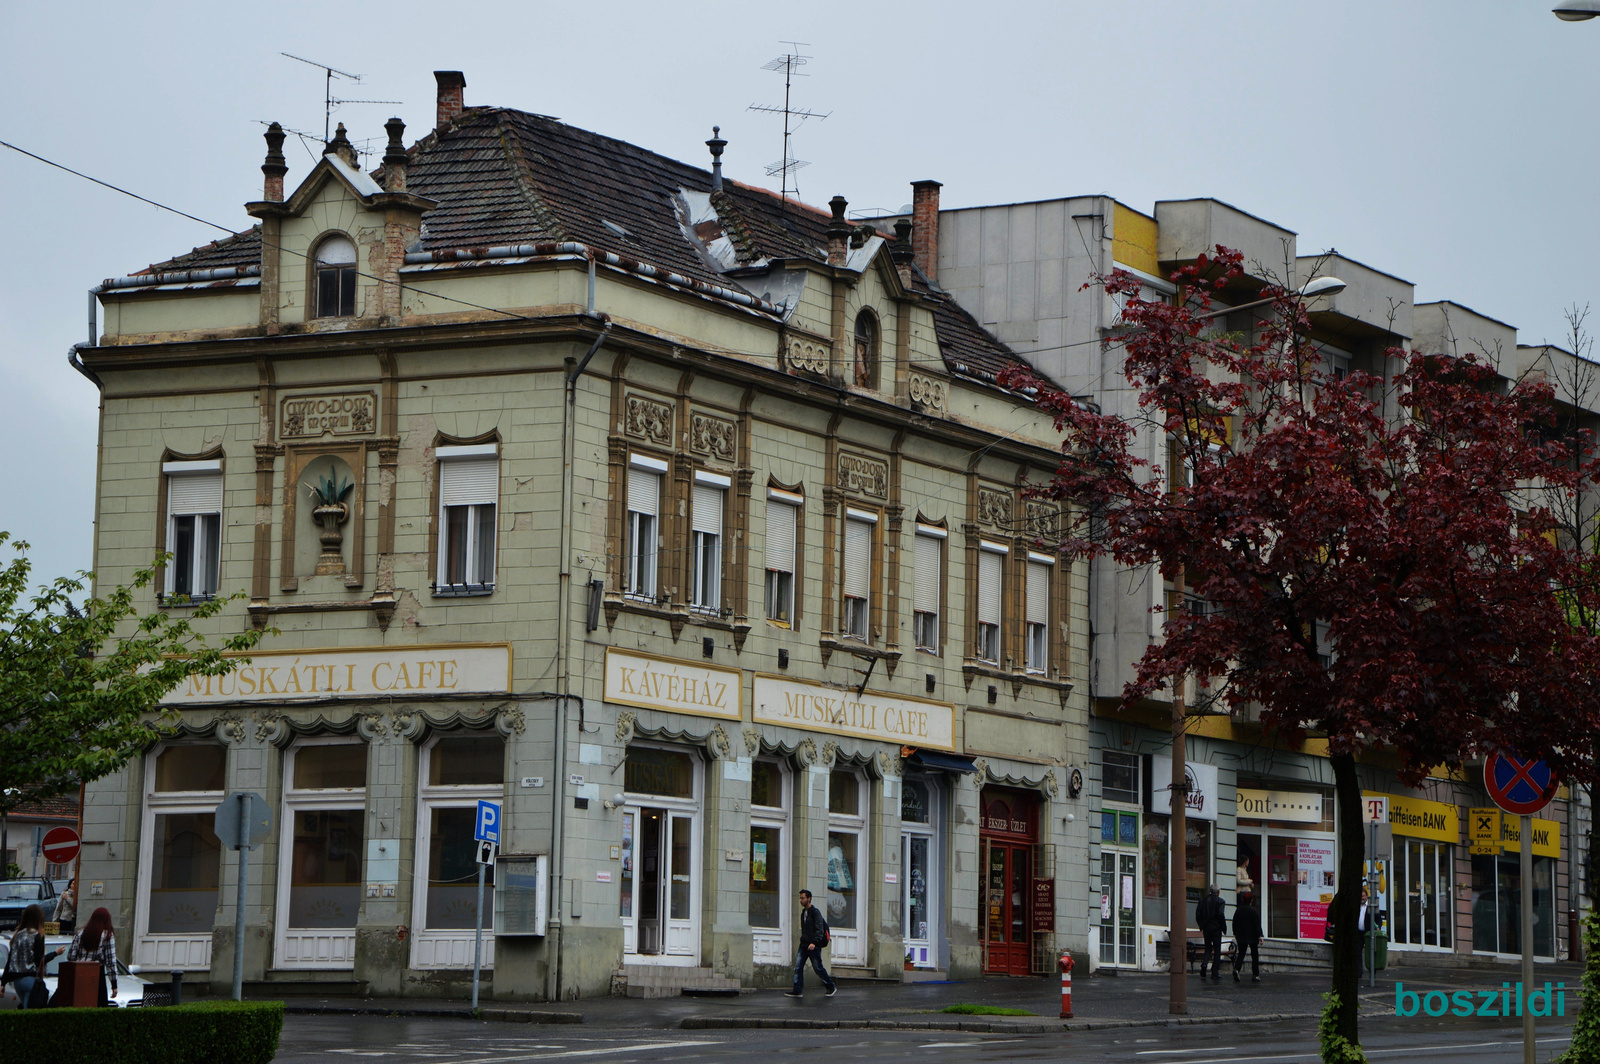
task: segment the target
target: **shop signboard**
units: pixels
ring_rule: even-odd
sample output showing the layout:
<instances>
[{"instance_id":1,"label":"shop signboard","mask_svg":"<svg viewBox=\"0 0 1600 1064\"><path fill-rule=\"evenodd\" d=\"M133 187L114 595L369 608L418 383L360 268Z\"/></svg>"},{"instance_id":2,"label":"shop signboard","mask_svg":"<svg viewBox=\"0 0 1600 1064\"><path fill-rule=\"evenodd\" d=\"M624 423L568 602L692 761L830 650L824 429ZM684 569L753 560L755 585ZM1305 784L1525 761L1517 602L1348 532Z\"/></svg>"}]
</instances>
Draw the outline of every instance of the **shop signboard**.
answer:
<instances>
[{"instance_id":1,"label":"shop signboard","mask_svg":"<svg viewBox=\"0 0 1600 1064\"><path fill-rule=\"evenodd\" d=\"M511 690L512 654L508 644L445 644L407 647L294 651L256 651L224 655L245 660L224 676L191 676L162 699L163 704L179 706L256 701L298 701L348 697L442 695L502 693Z\"/></svg>"},{"instance_id":2,"label":"shop signboard","mask_svg":"<svg viewBox=\"0 0 1600 1064\"><path fill-rule=\"evenodd\" d=\"M641 708L733 720L742 719L742 672L659 656L606 648L604 695L607 702Z\"/></svg>"},{"instance_id":3,"label":"shop signboard","mask_svg":"<svg viewBox=\"0 0 1600 1064\"><path fill-rule=\"evenodd\" d=\"M1236 817L1240 818L1291 823L1320 823L1322 819L1323 795L1318 792L1268 790L1239 787L1237 791Z\"/></svg>"},{"instance_id":4,"label":"shop signboard","mask_svg":"<svg viewBox=\"0 0 1600 1064\"><path fill-rule=\"evenodd\" d=\"M1297 839L1296 844L1296 892L1298 911L1298 934L1301 939L1323 939L1327 911L1336 889L1335 880L1336 870L1333 840L1311 839Z\"/></svg>"},{"instance_id":5,"label":"shop signboard","mask_svg":"<svg viewBox=\"0 0 1600 1064\"><path fill-rule=\"evenodd\" d=\"M1366 802L1381 798L1387 802L1388 819L1394 834L1454 844L1459 843L1461 834L1458 807L1452 804L1399 795L1364 792L1363 797Z\"/></svg>"},{"instance_id":6,"label":"shop signboard","mask_svg":"<svg viewBox=\"0 0 1600 1064\"><path fill-rule=\"evenodd\" d=\"M955 751L954 706L944 703L795 681L787 678L756 674L753 683L753 722L799 728L937 750Z\"/></svg>"},{"instance_id":7,"label":"shop signboard","mask_svg":"<svg viewBox=\"0 0 1600 1064\"><path fill-rule=\"evenodd\" d=\"M1556 821L1532 817L1533 855L1537 857L1560 857L1560 824ZM1506 815L1499 818L1500 828L1498 839L1504 852L1521 853L1520 828L1520 818Z\"/></svg>"},{"instance_id":8,"label":"shop signboard","mask_svg":"<svg viewBox=\"0 0 1600 1064\"><path fill-rule=\"evenodd\" d=\"M1498 854L1501 848L1500 827L1501 816L1498 808L1470 808L1468 814L1469 852L1474 855L1489 855Z\"/></svg>"},{"instance_id":9,"label":"shop signboard","mask_svg":"<svg viewBox=\"0 0 1600 1064\"><path fill-rule=\"evenodd\" d=\"M1189 785L1186 802L1186 816L1209 821L1217 821L1219 774L1216 766L1188 761L1184 766ZM1172 772L1172 763L1170 757L1154 754L1149 761L1151 786L1147 797L1148 811L1159 814L1170 812Z\"/></svg>"}]
</instances>

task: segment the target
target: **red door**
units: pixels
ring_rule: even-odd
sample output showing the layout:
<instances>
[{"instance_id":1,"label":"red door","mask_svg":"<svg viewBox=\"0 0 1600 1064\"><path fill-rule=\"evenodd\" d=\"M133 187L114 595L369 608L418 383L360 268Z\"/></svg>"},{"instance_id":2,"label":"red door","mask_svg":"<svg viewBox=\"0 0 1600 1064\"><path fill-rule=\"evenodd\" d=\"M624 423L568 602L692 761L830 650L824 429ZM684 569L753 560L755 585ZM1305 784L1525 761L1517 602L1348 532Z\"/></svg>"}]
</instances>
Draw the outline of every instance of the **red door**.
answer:
<instances>
[{"instance_id":1,"label":"red door","mask_svg":"<svg viewBox=\"0 0 1600 1064\"><path fill-rule=\"evenodd\" d=\"M981 920L985 949L985 971L996 974L1031 975L1031 911L1034 839L1034 802L1026 795L993 796L985 792L982 839L984 882Z\"/></svg>"}]
</instances>

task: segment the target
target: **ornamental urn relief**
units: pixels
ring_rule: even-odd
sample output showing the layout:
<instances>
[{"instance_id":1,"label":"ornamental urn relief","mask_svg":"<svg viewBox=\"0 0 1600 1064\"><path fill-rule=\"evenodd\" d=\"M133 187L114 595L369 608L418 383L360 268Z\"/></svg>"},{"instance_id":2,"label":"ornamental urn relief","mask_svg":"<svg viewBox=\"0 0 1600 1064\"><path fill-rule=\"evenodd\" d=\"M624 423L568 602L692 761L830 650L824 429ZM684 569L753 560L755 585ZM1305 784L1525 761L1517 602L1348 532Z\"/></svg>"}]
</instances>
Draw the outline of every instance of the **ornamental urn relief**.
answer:
<instances>
[{"instance_id":1,"label":"ornamental urn relief","mask_svg":"<svg viewBox=\"0 0 1600 1064\"><path fill-rule=\"evenodd\" d=\"M355 486L352 480L339 478L336 471L327 476L318 478L308 490L312 507L312 518L320 529L321 554L315 570L317 575L335 575L345 572L345 564L342 553L343 535L341 527L350 517L350 508L346 500Z\"/></svg>"}]
</instances>

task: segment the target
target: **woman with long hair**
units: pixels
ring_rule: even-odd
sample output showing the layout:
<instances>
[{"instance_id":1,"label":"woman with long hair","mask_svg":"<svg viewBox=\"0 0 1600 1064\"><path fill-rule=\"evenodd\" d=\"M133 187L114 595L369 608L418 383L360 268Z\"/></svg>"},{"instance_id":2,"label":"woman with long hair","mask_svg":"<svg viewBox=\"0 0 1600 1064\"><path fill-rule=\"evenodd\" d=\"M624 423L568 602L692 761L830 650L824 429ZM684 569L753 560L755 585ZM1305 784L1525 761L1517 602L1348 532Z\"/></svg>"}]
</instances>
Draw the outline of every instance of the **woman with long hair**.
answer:
<instances>
[{"instance_id":1,"label":"woman with long hair","mask_svg":"<svg viewBox=\"0 0 1600 1064\"><path fill-rule=\"evenodd\" d=\"M99 993L99 1005L106 1006L117 993L117 972L115 938L109 911L104 906L94 910L83 929L77 933L67 951L67 961L97 961L101 964L102 974Z\"/></svg>"},{"instance_id":2,"label":"woman with long hair","mask_svg":"<svg viewBox=\"0 0 1600 1064\"><path fill-rule=\"evenodd\" d=\"M44 919L42 906L31 903L25 910L11 939L6 963L0 983L9 982L15 983L20 1009L30 1008L36 988L40 986L46 962L61 953L61 948L47 953L43 927Z\"/></svg>"}]
</instances>

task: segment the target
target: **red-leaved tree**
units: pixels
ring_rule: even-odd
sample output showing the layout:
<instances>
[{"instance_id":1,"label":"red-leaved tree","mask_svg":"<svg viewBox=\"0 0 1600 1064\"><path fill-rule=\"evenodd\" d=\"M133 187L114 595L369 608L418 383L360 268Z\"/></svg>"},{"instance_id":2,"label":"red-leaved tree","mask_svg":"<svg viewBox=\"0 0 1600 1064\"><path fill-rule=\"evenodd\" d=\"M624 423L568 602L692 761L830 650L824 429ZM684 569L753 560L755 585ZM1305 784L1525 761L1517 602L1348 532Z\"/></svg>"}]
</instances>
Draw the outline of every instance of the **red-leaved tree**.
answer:
<instances>
[{"instance_id":1,"label":"red-leaved tree","mask_svg":"<svg viewBox=\"0 0 1600 1064\"><path fill-rule=\"evenodd\" d=\"M1505 390L1494 368L1472 356L1390 350L1387 379L1360 371L1336 377L1315 348L1304 304L1293 293L1269 286L1272 314L1246 339L1216 330L1211 295L1241 274L1239 255L1221 247L1173 276L1181 294L1175 302L1141 301L1139 280L1119 272L1102 281L1125 305L1122 330L1108 342L1122 350L1126 377L1139 393L1140 418L1124 420L1013 371L1001 383L1033 389L1065 438L1058 473L1038 491L1078 517L1064 550L1075 557L1108 555L1125 566L1151 566L1206 605L1167 614L1164 640L1149 646L1122 698L1128 706L1190 678L1232 711L1254 705L1265 728L1294 739L1311 732L1328 738L1342 842L1334 920L1333 994L1323 1027L1325 1059L1361 1059L1356 1011L1360 961L1356 916L1363 875L1363 826L1356 756L1379 747L1399 754L1402 781L1415 785L1437 765L1456 766L1491 748L1544 757L1569 776L1587 777L1596 723L1594 681L1600 647L1594 634L1567 622L1573 598L1594 595L1551 532L1550 492L1575 491L1583 475L1540 428L1551 423L1550 388L1531 380ZM1171 470L1153 469L1135 454L1138 433L1155 433L1168 442Z\"/></svg>"}]
</instances>

